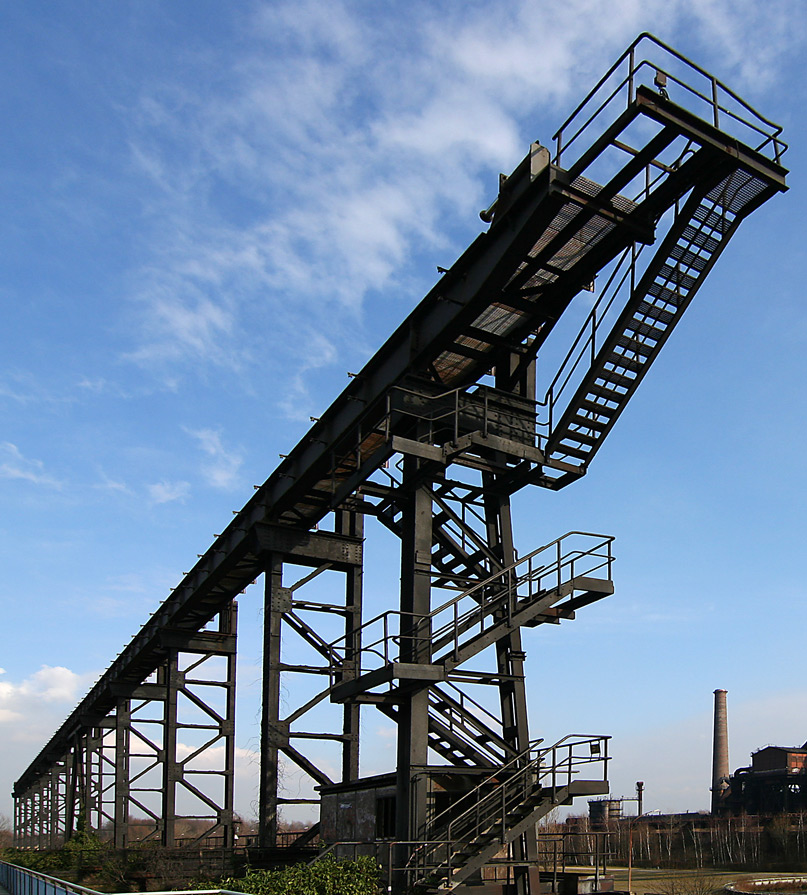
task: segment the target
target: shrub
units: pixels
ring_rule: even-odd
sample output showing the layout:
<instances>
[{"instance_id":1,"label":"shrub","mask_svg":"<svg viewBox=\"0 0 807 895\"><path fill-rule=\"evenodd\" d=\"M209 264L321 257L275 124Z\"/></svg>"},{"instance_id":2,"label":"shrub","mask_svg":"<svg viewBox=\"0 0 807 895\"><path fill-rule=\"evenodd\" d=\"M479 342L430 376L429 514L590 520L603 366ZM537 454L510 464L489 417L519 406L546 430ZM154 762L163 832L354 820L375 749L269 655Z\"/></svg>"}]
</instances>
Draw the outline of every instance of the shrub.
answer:
<instances>
[{"instance_id":1,"label":"shrub","mask_svg":"<svg viewBox=\"0 0 807 895\"><path fill-rule=\"evenodd\" d=\"M330 855L311 864L302 863L278 870L257 870L249 869L244 877L223 879L220 884L221 888L253 895L376 895L381 871L375 860L369 857L360 857L355 860L338 860Z\"/></svg>"}]
</instances>

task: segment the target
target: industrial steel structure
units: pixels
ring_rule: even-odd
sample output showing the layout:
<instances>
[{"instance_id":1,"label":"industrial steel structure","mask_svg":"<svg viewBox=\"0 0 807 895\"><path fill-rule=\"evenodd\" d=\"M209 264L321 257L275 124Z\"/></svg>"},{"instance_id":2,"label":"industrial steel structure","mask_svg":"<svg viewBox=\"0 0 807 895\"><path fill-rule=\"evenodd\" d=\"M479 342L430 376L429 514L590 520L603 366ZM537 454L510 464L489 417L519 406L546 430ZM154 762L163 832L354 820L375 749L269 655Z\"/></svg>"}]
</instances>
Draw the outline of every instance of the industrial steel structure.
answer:
<instances>
[{"instance_id":1,"label":"industrial steel structure","mask_svg":"<svg viewBox=\"0 0 807 895\"><path fill-rule=\"evenodd\" d=\"M529 732L525 675L525 629L573 619L578 610L612 593L612 537L572 531L522 556L515 552L510 497L528 486L558 491L581 477L741 221L785 185L780 131L723 84L650 35L641 35L559 128L552 150L536 143L510 177L501 177L498 199L481 216L491 225L466 250L243 507L95 685L15 784L18 843L43 847L70 835L80 821L89 828L108 826L121 846L130 838L131 816L152 818L152 837L173 846L178 801L197 805L182 812L207 824L195 839L231 845L235 597L262 574L265 586L260 796L261 841L274 843L279 805L287 801L277 775L281 755L308 774L322 793L369 789L360 776L360 711L370 706L397 724L397 771L375 809L393 847L394 884L451 889L472 878L493 859L510 865L517 890L525 893L537 856L535 821L576 794L606 794L607 736L572 736L548 747ZM400 539L400 599L396 608L369 619L363 609L362 578L365 516L377 520ZM336 743L342 756L337 780L319 766L311 743ZM304 694L289 712L280 699L285 675L318 682L312 689L296 685L289 698ZM323 731L318 714L326 704L339 707L339 724ZM536 374L536 357L555 356L546 341L555 328L563 349ZM218 704L198 694L199 680L223 694ZM334 572L344 577L336 593L319 587ZM200 767L206 751L216 749L219 765ZM199 744L179 755L178 735ZM292 566L308 568L299 579L288 577Z\"/></svg>"}]
</instances>

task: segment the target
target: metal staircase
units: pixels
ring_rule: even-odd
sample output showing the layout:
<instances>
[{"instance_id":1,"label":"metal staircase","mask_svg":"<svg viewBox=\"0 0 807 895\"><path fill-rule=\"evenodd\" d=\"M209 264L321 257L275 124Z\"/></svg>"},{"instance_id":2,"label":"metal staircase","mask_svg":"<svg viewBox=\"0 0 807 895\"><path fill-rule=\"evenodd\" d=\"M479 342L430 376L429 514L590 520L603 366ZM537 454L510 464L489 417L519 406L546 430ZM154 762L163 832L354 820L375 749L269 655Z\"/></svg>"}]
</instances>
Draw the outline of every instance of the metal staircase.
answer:
<instances>
[{"instance_id":1,"label":"metal staircase","mask_svg":"<svg viewBox=\"0 0 807 895\"><path fill-rule=\"evenodd\" d=\"M448 681L429 689L428 743L430 748L453 767L478 769L499 767L514 757L512 746L503 736L501 721L483 706ZM398 721L398 706L392 701L383 701L376 705L391 720Z\"/></svg>"},{"instance_id":2,"label":"metal staircase","mask_svg":"<svg viewBox=\"0 0 807 895\"><path fill-rule=\"evenodd\" d=\"M634 392L742 219L747 215L768 185L763 179L740 169L718 177L717 183L693 191L676 215L675 220L561 416L552 424L545 448L547 455L587 466ZM548 400L551 415L557 398L550 389Z\"/></svg>"},{"instance_id":3,"label":"metal staircase","mask_svg":"<svg viewBox=\"0 0 807 895\"><path fill-rule=\"evenodd\" d=\"M432 820L430 840L414 852L409 869L411 883L425 891L449 892L469 880L556 806L569 803L575 795L607 794L607 737L569 735L550 747L538 748L534 745L505 765Z\"/></svg>"},{"instance_id":4,"label":"metal staircase","mask_svg":"<svg viewBox=\"0 0 807 895\"><path fill-rule=\"evenodd\" d=\"M402 681L421 681L421 685L449 680L452 673L461 665L498 641L510 630L573 619L576 610L613 593L611 570L613 562L612 537L581 532L570 532L534 551L421 616L389 610L365 623L360 632L362 641L361 674L353 680L339 680L339 664L334 664L334 680L330 693L332 703L358 698L380 687L394 688ZM415 666L401 660L401 645L404 640L421 655L421 661ZM344 637L328 645L327 650L333 657L346 654ZM377 699L367 698L368 702L380 704Z\"/></svg>"}]
</instances>

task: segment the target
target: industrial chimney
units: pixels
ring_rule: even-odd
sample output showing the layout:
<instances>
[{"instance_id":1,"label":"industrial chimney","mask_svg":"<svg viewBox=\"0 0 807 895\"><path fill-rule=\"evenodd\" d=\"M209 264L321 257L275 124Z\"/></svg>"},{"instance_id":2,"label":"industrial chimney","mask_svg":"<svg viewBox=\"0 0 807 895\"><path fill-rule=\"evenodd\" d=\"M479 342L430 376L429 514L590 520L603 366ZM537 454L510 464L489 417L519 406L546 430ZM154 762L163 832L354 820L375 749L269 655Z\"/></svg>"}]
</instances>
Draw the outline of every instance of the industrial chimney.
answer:
<instances>
[{"instance_id":1,"label":"industrial chimney","mask_svg":"<svg viewBox=\"0 0 807 895\"><path fill-rule=\"evenodd\" d=\"M719 805L729 786L729 767L726 692L726 689L718 689L714 691L715 700L714 705L713 766L712 770L711 807L712 814L717 814Z\"/></svg>"}]
</instances>

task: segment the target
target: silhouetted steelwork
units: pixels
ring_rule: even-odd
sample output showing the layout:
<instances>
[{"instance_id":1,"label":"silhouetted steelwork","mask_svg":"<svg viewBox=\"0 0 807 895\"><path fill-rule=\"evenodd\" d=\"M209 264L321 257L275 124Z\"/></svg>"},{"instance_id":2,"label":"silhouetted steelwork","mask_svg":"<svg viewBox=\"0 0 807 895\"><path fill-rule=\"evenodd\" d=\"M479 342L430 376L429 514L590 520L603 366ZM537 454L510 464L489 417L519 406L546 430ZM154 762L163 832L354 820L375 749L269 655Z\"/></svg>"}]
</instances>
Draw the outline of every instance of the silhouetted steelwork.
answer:
<instances>
[{"instance_id":1,"label":"silhouetted steelwork","mask_svg":"<svg viewBox=\"0 0 807 895\"><path fill-rule=\"evenodd\" d=\"M607 793L607 737L575 736L548 747L531 738L528 722L522 629L572 619L578 609L613 593L611 537L573 531L522 557L515 552L510 496L530 484L556 491L580 478L741 221L785 185L780 131L714 78L647 34L641 35L560 127L552 152L535 142L482 217L489 224L268 478L113 664L16 783L18 838L69 835L79 810L112 820L117 841L125 813L100 808L133 800L132 779L117 752L107 778L87 757L100 747L80 744L125 714L147 677L162 667L170 681L172 656L261 574L265 581L264 658L260 796L261 843L274 844L279 805L299 800L284 798L278 777L280 755L300 767L320 789L360 803L371 784L359 778L359 709L372 705L397 725L397 768L392 796L386 781L377 780L379 830L394 840L395 885L450 889L471 879L503 849L518 892L525 893L538 855L534 823L572 795ZM364 517L372 516L400 539L400 596L396 608L366 620L362 605ZM574 297L584 293L588 309L564 359L536 369L536 358ZM164 697L162 759L169 772L154 819L164 841L170 841L171 779L185 779L174 757L176 734L169 695ZM341 755L337 781L322 768L310 743L335 742ZM325 705L338 707L339 723L323 731L319 714ZM212 831L225 828L233 803L228 789ZM295 674L290 711L281 705L281 680ZM344 584L323 596L319 583L336 571ZM307 569L293 585L285 577L289 566ZM292 663L292 636L308 659Z\"/></svg>"}]
</instances>

